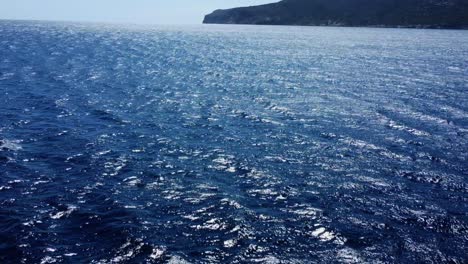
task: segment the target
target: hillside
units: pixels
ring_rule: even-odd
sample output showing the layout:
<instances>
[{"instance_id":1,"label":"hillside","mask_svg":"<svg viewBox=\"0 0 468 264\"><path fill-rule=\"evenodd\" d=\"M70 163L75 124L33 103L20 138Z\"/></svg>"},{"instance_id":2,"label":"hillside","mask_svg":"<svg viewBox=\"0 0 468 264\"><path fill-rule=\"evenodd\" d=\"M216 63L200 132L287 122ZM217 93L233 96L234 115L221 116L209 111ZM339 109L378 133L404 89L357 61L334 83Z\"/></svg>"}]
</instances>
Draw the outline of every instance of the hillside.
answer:
<instances>
[{"instance_id":1,"label":"hillside","mask_svg":"<svg viewBox=\"0 0 468 264\"><path fill-rule=\"evenodd\" d=\"M203 22L209 24L247 24L270 25L304 25L327 26L366 26L389 27L442 28L468 28L468 0L341 0L284 0L277 3L263 5L222 10L217 10L206 16Z\"/></svg>"}]
</instances>

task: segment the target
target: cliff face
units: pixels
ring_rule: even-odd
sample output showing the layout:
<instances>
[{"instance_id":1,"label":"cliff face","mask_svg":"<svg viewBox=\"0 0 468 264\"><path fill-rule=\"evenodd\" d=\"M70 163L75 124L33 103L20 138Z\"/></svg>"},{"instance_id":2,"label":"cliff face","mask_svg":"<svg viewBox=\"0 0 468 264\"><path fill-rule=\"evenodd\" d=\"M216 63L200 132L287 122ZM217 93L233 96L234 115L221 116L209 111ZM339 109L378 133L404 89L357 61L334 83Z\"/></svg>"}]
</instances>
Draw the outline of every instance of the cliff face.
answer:
<instances>
[{"instance_id":1,"label":"cliff face","mask_svg":"<svg viewBox=\"0 0 468 264\"><path fill-rule=\"evenodd\" d=\"M433 28L468 28L468 0L284 0L278 3L222 10L217 10L205 17L203 23L216 24L247 24L270 25L321 25L354 26L404 27Z\"/></svg>"}]
</instances>

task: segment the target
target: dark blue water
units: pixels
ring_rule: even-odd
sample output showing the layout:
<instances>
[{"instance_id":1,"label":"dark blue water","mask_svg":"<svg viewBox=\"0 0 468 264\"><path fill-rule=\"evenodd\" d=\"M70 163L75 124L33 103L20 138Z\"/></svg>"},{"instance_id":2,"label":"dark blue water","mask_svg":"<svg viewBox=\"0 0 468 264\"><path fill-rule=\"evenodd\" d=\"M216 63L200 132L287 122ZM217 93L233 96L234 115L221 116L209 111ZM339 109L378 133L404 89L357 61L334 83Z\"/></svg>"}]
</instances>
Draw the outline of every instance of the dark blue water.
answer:
<instances>
[{"instance_id":1,"label":"dark blue water","mask_svg":"<svg viewBox=\"0 0 468 264\"><path fill-rule=\"evenodd\" d=\"M216 26L157 27L1 21L0 30L0 263L382 263L468 263L468 245L468 31L300 27Z\"/></svg>"}]
</instances>

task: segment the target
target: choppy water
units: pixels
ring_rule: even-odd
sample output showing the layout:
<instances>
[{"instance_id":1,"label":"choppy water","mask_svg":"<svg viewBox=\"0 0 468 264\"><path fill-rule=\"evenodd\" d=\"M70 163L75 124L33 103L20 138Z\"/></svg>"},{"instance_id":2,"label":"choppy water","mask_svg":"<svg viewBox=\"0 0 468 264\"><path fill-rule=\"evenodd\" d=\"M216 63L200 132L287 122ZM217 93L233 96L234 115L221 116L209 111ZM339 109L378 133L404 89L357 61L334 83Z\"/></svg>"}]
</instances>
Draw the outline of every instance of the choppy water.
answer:
<instances>
[{"instance_id":1,"label":"choppy water","mask_svg":"<svg viewBox=\"0 0 468 264\"><path fill-rule=\"evenodd\" d=\"M155 27L1 21L0 31L0 262L5 263L165 263L467 263L468 249L468 31L294 27L221 26Z\"/></svg>"}]
</instances>

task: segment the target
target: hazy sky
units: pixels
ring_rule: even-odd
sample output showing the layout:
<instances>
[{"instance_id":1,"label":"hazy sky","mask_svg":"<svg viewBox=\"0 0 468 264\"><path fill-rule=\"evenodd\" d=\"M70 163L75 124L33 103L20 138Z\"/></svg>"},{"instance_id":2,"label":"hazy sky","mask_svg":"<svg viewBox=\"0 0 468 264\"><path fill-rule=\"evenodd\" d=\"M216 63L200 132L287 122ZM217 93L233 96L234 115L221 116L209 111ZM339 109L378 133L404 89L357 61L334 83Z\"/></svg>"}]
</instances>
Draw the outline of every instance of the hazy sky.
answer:
<instances>
[{"instance_id":1,"label":"hazy sky","mask_svg":"<svg viewBox=\"0 0 468 264\"><path fill-rule=\"evenodd\" d=\"M204 15L216 9L235 7L277 2L279 0L0 0L0 19L22 19L45 20L88 21L135 23L164 24L198 24L202 22Z\"/></svg>"}]
</instances>

